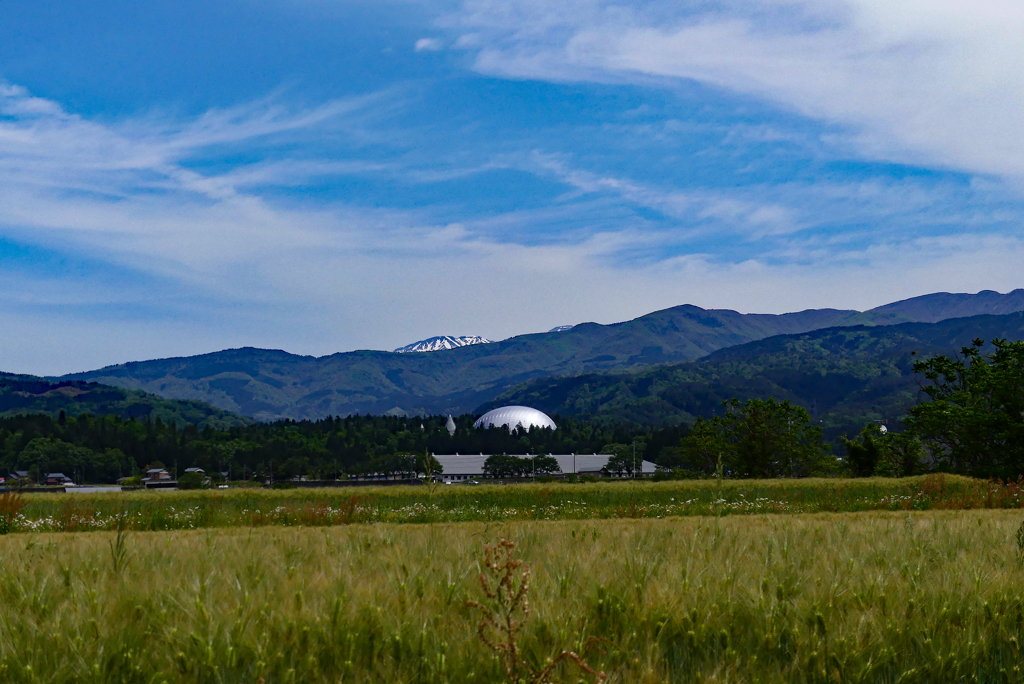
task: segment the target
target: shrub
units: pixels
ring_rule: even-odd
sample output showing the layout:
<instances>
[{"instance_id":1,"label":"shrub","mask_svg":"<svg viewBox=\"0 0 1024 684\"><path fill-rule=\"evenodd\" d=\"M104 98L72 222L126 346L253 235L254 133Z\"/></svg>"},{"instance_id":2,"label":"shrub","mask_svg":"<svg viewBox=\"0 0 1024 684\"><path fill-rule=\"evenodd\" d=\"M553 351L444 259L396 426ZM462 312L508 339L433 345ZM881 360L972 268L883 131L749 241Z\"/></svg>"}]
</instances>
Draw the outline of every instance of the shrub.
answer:
<instances>
[{"instance_id":1,"label":"shrub","mask_svg":"<svg viewBox=\"0 0 1024 684\"><path fill-rule=\"evenodd\" d=\"M209 481L202 473L194 472L184 474L178 478L177 485L178 489L188 490L201 489L209 486Z\"/></svg>"}]
</instances>

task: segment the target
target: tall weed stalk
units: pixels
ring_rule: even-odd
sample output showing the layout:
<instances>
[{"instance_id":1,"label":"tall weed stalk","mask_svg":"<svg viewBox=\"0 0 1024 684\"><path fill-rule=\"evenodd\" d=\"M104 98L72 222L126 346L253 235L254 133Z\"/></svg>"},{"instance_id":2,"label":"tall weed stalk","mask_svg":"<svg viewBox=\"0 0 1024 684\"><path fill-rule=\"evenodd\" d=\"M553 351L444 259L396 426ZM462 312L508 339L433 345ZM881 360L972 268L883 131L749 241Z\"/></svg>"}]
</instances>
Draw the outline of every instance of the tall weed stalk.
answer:
<instances>
[{"instance_id":1,"label":"tall weed stalk","mask_svg":"<svg viewBox=\"0 0 1024 684\"><path fill-rule=\"evenodd\" d=\"M572 651L563 650L547 660L543 668L532 669L523 661L520 644L520 633L529 618L530 567L523 560L515 558L515 543L503 538L496 545L485 544L480 580L484 601L467 600L466 605L480 613L482 617L477 629L478 636L484 644L499 656L509 683L547 684L560 663L567 661L574 663L581 671L595 676L596 682L603 683L607 678L606 674L591 667L582 656ZM598 650L601 639L590 639L584 651Z\"/></svg>"},{"instance_id":2,"label":"tall weed stalk","mask_svg":"<svg viewBox=\"0 0 1024 684\"><path fill-rule=\"evenodd\" d=\"M128 543L128 531L129 519L127 513L123 511L116 517L114 526L116 531L114 540L109 542L112 566L112 571L116 577L120 577L130 562Z\"/></svg>"}]
</instances>

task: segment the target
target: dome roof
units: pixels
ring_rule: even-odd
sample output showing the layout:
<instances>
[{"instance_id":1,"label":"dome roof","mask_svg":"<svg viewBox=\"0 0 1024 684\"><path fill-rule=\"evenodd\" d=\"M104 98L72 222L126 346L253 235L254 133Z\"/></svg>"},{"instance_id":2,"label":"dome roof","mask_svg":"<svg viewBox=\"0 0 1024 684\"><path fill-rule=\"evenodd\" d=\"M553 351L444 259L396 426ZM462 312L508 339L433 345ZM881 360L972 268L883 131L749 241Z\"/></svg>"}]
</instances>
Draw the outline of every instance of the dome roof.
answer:
<instances>
[{"instance_id":1,"label":"dome roof","mask_svg":"<svg viewBox=\"0 0 1024 684\"><path fill-rule=\"evenodd\" d=\"M538 410L523 406L505 406L490 411L483 415L474 423L474 427L487 427L506 426L510 431L520 425L528 431L532 427L543 427L556 429L556 425L549 416Z\"/></svg>"}]
</instances>

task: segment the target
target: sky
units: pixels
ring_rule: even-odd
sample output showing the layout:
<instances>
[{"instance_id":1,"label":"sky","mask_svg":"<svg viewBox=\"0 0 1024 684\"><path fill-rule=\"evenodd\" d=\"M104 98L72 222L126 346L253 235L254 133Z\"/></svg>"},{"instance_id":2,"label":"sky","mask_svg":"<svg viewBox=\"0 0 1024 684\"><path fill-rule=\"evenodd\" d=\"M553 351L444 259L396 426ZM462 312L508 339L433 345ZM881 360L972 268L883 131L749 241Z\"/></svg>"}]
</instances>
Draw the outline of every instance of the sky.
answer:
<instances>
[{"instance_id":1,"label":"sky","mask_svg":"<svg viewBox=\"0 0 1024 684\"><path fill-rule=\"evenodd\" d=\"M611 323L682 303L771 314L820 307L863 309L935 291L1011 290L1024 284L1024 4L1016 1L742 0L720 2L567 0L164 0L91 2L5 0L0 10L0 371L53 375L130 361L253 346L319 356L354 349L390 349L434 335L480 335L494 339L587 321Z\"/></svg>"}]
</instances>

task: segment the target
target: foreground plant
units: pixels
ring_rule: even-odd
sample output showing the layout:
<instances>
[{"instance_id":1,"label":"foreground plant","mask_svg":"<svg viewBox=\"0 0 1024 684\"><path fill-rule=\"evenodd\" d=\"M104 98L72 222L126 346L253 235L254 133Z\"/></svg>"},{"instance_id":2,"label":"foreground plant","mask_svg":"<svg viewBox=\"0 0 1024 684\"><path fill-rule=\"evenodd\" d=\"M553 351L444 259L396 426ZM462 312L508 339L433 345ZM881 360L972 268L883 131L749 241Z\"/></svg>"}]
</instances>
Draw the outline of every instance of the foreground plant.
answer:
<instances>
[{"instance_id":1,"label":"foreground plant","mask_svg":"<svg viewBox=\"0 0 1024 684\"><path fill-rule=\"evenodd\" d=\"M126 513L122 512L117 516L115 524L116 534L115 539L109 542L113 574L119 578L130 562L130 558L127 544L128 526L128 517Z\"/></svg>"},{"instance_id":2,"label":"foreground plant","mask_svg":"<svg viewBox=\"0 0 1024 684\"><path fill-rule=\"evenodd\" d=\"M18 493L6 492L0 496L0 534L6 534L13 530L17 518L27 503Z\"/></svg>"},{"instance_id":3,"label":"foreground plant","mask_svg":"<svg viewBox=\"0 0 1024 684\"><path fill-rule=\"evenodd\" d=\"M574 662L584 673L595 675L596 682L605 682L608 675L591 667L582 656L572 651L563 650L553 657L547 659L545 667L533 671L523 660L518 641L520 632L529 618L529 593L530 569L528 564L515 557L515 543L502 538L496 545L485 544L480 582L485 598L484 602L469 600L466 605L479 611L483 615L478 627L478 634L481 640L501 658L509 682L518 683L543 684L549 681L556 667L564 661ZM599 647L599 640L593 638L587 643L584 654Z\"/></svg>"}]
</instances>

